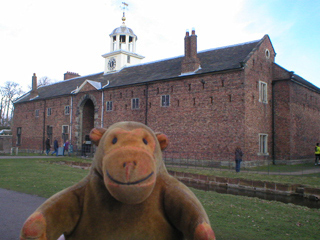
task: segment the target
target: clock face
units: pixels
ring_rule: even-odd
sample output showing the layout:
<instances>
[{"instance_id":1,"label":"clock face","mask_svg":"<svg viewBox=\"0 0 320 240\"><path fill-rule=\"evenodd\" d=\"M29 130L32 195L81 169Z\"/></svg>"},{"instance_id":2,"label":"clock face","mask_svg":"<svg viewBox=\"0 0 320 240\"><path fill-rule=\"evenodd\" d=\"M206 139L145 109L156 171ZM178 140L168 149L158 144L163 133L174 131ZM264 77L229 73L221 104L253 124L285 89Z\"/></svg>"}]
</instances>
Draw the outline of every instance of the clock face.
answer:
<instances>
[{"instance_id":1,"label":"clock face","mask_svg":"<svg viewBox=\"0 0 320 240\"><path fill-rule=\"evenodd\" d=\"M116 59L114 58L110 58L109 62L108 63L108 69L110 70L114 70L116 66Z\"/></svg>"}]
</instances>

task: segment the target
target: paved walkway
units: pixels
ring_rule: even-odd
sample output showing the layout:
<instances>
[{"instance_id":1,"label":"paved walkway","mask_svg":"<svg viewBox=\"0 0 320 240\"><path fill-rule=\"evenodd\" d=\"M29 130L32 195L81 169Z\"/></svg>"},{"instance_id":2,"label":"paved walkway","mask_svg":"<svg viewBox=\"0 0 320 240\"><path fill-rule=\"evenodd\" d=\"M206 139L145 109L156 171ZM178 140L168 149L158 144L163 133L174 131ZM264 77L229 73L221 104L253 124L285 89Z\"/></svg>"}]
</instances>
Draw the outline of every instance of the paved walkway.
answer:
<instances>
[{"instance_id":1,"label":"paved walkway","mask_svg":"<svg viewBox=\"0 0 320 240\"><path fill-rule=\"evenodd\" d=\"M47 199L40 197L26 194L0 188L0 239L7 240L19 240L20 231L26 219Z\"/></svg>"}]
</instances>

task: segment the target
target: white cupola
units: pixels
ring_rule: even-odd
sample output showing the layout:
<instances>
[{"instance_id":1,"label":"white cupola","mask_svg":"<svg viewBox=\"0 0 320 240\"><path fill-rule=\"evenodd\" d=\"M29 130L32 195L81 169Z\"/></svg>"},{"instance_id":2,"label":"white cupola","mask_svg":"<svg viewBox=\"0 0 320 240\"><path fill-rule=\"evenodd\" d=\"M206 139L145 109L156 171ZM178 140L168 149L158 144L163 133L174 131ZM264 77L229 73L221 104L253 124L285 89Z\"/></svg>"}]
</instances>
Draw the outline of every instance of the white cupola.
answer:
<instances>
[{"instance_id":1,"label":"white cupola","mask_svg":"<svg viewBox=\"0 0 320 240\"><path fill-rule=\"evenodd\" d=\"M144 57L140 55L136 54L136 45L137 37L134 33L132 29L127 27L125 24L125 12L123 12L122 22L121 26L113 30L110 35L110 52L101 56L105 58L105 67L104 74L118 71L127 66L136 65L134 64L139 64Z\"/></svg>"}]
</instances>

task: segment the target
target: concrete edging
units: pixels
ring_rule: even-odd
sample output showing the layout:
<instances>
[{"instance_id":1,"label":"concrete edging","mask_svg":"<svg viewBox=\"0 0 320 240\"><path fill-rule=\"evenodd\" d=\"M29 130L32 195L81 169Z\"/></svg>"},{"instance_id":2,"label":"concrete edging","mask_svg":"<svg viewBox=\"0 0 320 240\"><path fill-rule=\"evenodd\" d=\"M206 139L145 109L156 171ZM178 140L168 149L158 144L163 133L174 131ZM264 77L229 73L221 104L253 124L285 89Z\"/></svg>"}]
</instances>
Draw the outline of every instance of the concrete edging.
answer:
<instances>
[{"instance_id":1,"label":"concrete edging","mask_svg":"<svg viewBox=\"0 0 320 240\"><path fill-rule=\"evenodd\" d=\"M264 192L289 196L292 195L300 195L306 198L314 200L320 200L320 189L315 188L311 188L298 184L287 184L271 182L255 180L251 180L238 178L233 178L213 176L208 176L199 174L179 172L173 171L168 171L170 175L171 175L179 180L210 185L216 185L221 187L230 188L243 189L256 192Z\"/></svg>"}]
</instances>

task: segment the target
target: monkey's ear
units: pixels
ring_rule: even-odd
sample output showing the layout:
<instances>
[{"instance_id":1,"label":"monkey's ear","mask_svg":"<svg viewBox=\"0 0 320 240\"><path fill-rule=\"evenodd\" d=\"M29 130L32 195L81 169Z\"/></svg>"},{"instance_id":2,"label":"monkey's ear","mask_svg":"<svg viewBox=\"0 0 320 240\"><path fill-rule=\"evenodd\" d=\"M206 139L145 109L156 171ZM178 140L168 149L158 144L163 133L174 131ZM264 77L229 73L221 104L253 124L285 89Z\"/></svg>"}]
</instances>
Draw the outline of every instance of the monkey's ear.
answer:
<instances>
[{"instance_id":1,"label":"monkey's ear","mask_svg":"<svg viewBox=\"0 0 320 240\"><path fill-rule=\"evenodd\" d=\"M156 136L158 140L162 151L166 149L169 143L168 137L164 134L162 133L156 133Z\"/></svg>"},{"instance_id":2,"label":"monkey's ear","mask_svg":"<svg viewBox=\"0 0 320 240\"><path fill-rule=\"evenodd\" d=\"M101 128L93 128L90 132L90 138L95 145L98 146L99 144L99 142L101 138L106 130L107 129Z\"/></svg>"}]
</instances>

